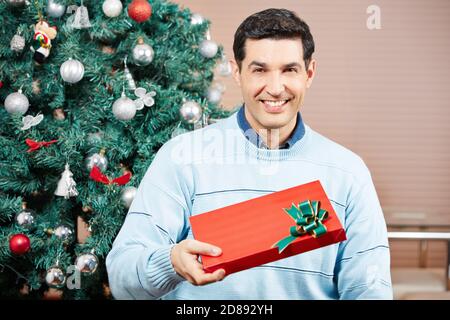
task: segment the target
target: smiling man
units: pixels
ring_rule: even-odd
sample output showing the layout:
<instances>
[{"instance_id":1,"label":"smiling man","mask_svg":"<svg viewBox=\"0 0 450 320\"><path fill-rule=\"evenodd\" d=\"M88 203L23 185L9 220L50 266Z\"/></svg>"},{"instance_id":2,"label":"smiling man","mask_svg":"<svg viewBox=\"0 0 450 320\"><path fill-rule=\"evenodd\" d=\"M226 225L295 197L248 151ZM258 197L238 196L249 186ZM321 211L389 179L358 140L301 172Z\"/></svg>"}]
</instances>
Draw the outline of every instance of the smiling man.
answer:
<instances>
[{"instance_id":1,"label":"smiling man","mask_svg":"<svg viewBox=\"0 0 450 320\"><path fill-rule=\"evenodd\" d=\"M242 91L244 105L232 116L208 127L176 137L164 145L159 151L141 183L123 226L107 258L108 275L113 295L121 299L392 299L390 259L386 227L381 207L368 169L360 157L316 132L303 122L300 112L307 89L311 86L316 70L316 63L312 56L314 49L314 41L307 24L291 11L283 9L268 9L248 17L235 32L233 49L235 58L232 62L235 78ZM227 276L223 270L205 274L198 258L200 254L216 256L221 254L221 248L194 240L189 223L189 217L198 214L309 182L320 180L347 234L348 241L304 253Z\"/></svg>"}]
</instances>

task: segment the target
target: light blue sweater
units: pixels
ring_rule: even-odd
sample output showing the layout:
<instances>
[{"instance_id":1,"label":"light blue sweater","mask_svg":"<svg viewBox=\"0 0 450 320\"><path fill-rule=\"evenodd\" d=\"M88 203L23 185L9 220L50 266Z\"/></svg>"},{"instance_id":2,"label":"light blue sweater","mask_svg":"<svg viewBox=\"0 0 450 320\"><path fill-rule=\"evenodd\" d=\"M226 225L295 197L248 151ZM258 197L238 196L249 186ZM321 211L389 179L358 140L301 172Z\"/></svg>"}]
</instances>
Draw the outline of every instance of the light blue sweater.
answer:
<instances>
[{"instance_id":1,"label":"light blue sweater","mask_svg":"<svg viewBox=\"0 0 450 320\"><path fill-rule=\"evenodd\" d=\"M239 126L236 113L229 117L205 128L181 135L167 142L159 151L143 179L122 228L115 241L106 261L110 285L113 296L118 299L339 299L393 299L390 272L390 258L386 226L382 211L369 171L359 156L326 138L304 125L304 135L288 149L271 150L259 148L246 139ZM184 239L193 238L189 223L189 216L198 214L309 182L320 180L346 231L349 240L230 275L222 281L204 286L194 286L176 274L170 260L170 251L173 246Z\"/></svg>"}]
</instances>

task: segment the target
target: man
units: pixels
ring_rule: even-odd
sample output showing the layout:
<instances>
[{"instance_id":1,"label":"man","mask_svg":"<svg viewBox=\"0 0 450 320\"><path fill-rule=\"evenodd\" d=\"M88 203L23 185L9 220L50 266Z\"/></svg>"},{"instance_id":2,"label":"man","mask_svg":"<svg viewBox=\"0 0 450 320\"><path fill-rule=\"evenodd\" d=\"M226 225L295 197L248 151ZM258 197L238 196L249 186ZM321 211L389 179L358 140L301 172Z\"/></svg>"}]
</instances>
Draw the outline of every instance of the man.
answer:
<instances>
[{"instance_id":1,"label":"man","mask_svg":"<svg viewBox=\"0 0 450 320\"><path fill-rule=\"evenodd\" d=\"M232 62L234 77L243 92L244 105L236 114L213 125L174 138L160 149L142 181L124 224L107 258L107 266L112 294L120 299L391 299L390 258L385 221L369 171L362 160L352 152L320 135L303 123L299 110L316 71L316 61L312 58L314 42L307 24L290 11L283 9L268 9L248 17L236 31L233 47L235 58ZM220 256L221 249L209 244L193 240L188 217L309 182L314 180L320 180L347 234L349 240L226 276L223 269L208 274L203 271L198 255Z\"/></svg>"}]
</instances>

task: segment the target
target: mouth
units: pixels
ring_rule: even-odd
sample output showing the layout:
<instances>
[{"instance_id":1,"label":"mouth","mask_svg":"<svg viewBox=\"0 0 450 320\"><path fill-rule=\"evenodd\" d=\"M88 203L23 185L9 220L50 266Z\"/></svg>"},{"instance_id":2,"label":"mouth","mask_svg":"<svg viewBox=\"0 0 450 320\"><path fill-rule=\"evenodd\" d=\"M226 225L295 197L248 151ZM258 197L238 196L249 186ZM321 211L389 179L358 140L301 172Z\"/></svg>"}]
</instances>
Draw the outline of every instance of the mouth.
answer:
<instances>
[{"instance_id":1,"label":"mouth","mask_svg":"<svg viewBox=\"0 0 450 320\"><path fill-rule=\"evenodd\" d=\"M291 99L286 99L288 100L260 100L260 103L262 103L266 112L271 113L280 113L282 112L284 108Z\"/></svg>"}]
</instances>

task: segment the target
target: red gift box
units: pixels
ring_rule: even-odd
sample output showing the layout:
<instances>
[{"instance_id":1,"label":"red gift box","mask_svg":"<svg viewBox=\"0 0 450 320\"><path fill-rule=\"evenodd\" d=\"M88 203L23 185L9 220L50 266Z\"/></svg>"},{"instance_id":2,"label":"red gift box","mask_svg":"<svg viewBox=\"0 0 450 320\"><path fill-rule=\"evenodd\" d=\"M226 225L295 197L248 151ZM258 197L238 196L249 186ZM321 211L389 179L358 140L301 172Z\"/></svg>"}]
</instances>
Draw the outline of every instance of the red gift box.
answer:
<instances>
[{"instance_id":1,"label":"red gift box","mask_svg":"<svg viewBox=\"0 0 450 320\"><path fill-rule=\"evenodd\" d=\"M191 228L195 239L204 242L212 244L222 249L222 253L219 257L201 256L202 262L205 272L211 272L221 268L225 269L227 275L236 272L336 243L346 240L346 234L319 180L232 205L190 217Z\"/></svg>"}]
</instances>

